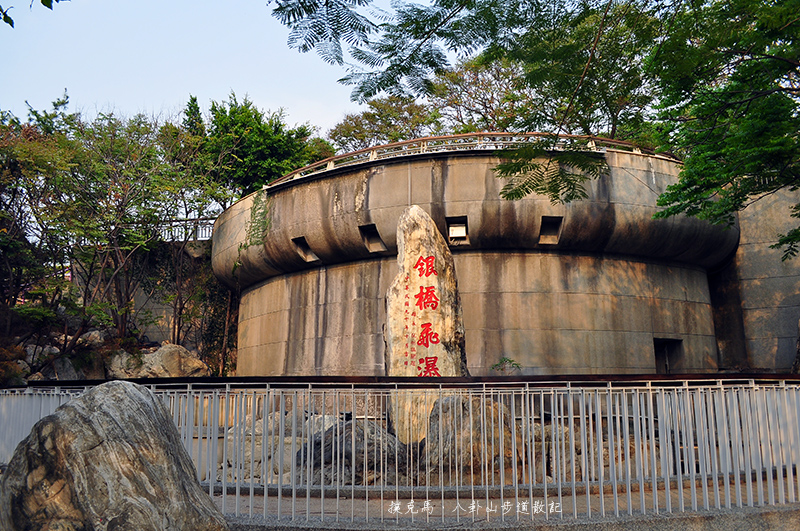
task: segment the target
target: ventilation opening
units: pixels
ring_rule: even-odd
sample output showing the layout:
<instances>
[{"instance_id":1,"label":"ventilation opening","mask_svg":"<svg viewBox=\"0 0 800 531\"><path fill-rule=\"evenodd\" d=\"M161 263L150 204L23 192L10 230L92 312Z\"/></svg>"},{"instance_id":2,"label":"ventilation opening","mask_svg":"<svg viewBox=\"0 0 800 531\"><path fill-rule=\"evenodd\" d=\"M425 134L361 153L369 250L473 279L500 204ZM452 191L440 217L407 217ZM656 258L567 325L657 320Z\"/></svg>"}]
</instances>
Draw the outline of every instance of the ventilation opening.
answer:
<instances>
[{"instance_id":1,"label":"ventilation opening","mask_svg":"<svg viewBox=\"0 0 800 531\"><path fill-rule=\"evenodd\" d=\"M467 218L466 216L460 216L456 217L446 217L448 242L452 246L469 245Z\"/></svg>"},{"instance_id":2,"label":"ventilation opening","mask_svg":"<svg viewBox=\"0 0 800 531\"><path fill-rule=\"evenodd\" d=\"M362 237L364 244L370 253L377 253L386 251L387 249L374 223L367 225L363 225L358 227Z\"/></svg>"},{"instance_id":3,"label":"ventilation opening","mask_svg":"<svg viewBox=\"0 0 800 531\"><path fill-rule=\"evenodd\" d=\"M563 217L561 216L542 216L538 243L541 245L554 245L558 244Z\"/></svg>"},{"instance_id":4,"label":"ventilation opening","mask_svg":"<svg viewBox=\"0 0 800 531\"><path fill-rule=\"evenodd\" d=\"M657 374L666 374L675 373L682 358L682 340L678 339L672 339L654 338L654 349Z\"/></svg>"},{"instance_id":5,"label":"ventilation opening","mask_svg":"<svg viewBox=\"0 0 800 531\"><path fill-rule=\"evenodd\" d=\"M298 237L292 239L296 251L301 258L306 262L318 262L319 258L310 248L305 238L306 237Z\"/></svg>"}]
</instances>

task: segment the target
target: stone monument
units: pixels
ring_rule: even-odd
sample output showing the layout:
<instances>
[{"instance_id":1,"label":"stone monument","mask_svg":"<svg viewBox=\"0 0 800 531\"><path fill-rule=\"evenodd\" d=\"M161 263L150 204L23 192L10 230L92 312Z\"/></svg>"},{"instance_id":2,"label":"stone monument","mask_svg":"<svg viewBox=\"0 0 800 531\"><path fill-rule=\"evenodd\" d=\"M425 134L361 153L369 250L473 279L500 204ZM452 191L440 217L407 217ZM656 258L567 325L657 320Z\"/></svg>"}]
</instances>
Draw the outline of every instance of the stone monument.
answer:
<instances>
[{"instance_id":1,"label":"stone monument","mask_svg":"<svg viewBox=\"0 0 800 531\"><path fill-rule=\"evenodd\" d=\"M446 242L427 213L420 206L412 205L405 210L398 223L397 238L399 272L388 291L386 301L387 307L385 366L386 376L427 377L470 376L467 369L461 305L452 255ZM437 391L397 391L391 402L391 418L398 438L406 444L419 441L425 437L429 414L435 400L441 396Z\"/></svg>"}]
</instances>

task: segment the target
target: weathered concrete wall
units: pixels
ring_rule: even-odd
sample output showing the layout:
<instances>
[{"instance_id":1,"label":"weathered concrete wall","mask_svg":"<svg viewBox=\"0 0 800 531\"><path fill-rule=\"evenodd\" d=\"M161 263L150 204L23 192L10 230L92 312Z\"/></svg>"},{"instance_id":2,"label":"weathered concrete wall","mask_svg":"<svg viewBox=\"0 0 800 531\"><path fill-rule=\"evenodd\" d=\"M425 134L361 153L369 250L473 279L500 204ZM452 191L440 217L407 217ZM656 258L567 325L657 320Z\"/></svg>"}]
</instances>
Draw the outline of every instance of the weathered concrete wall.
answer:
<instances>
[{"instance_id":1,"label":"weathered concrete wall","mask_svg":"<svg viewBox=\"0 0 800 531\"><path fill-rule=\"evenodd\" d=\"M705 272L699 268L663 265L617 257L566 256L555 253L516 252L466 253L454 255L463 305L468 369L473 376L490 374L489 367L505 356L520 362L526 374L597 373L654 373L653 337L683 340L683 358L672 369L677 372L705 371L716 367L716 347ZM245 292L240 307L238 375L382 375L384 370L382 325L385 321L385 294L397 270L396 260L389 258L320 268L272 279Z\"/></svg>"},{"instance_id":2,"label":"weathered concrete wall","mask_svg":"<svg viewBox=\"0 0 800 531\"><path fill-rule=\"evenodd\" d=\"M741 238L735 261L744 327L747 362L753 369L788 370L795 359L800 315L800 259L781 260L783 250L770 248L777 240L779 234L785 234L797 225L797 218L790 217L790 206L800 202L800 192L782 191L753 203L740 213Z\"/></svg>"},{"instance_id":3,"label":"weathered concrete wall","mask_svg":"<svg viewBox=\"0 0 800 531\"><path fill-rule=\"evenodd\" d=\"M316 179L275 186L267 194L247 197L223 213L214 227L213 267L220 278L243 289L239 320L239 375L304 374L383 374L384 295L396 271L396 224L404 208L413 203L428 211L444 235L464 224L467 237L455 237L451 242L463 301L469 371L474 375L486 374L502 355L519 361L528 373L606 373L655 371L654 339L670 340L679 346L670 359L673 372L715 369L716 351L706 269L720 263L735 250L739 230L725 231L689 217L652 220L657 196L676 178L680 167L666 158L609 150L604 154L610 168L606 175L588 184L589 199L565 205L552 205L545 197L533 196L512 203L498 197L503 183L491 171L498 161L490 152L407 157L330 172ZM265 214L253 216L254 203Z\"/></svg>"}]
</instances>

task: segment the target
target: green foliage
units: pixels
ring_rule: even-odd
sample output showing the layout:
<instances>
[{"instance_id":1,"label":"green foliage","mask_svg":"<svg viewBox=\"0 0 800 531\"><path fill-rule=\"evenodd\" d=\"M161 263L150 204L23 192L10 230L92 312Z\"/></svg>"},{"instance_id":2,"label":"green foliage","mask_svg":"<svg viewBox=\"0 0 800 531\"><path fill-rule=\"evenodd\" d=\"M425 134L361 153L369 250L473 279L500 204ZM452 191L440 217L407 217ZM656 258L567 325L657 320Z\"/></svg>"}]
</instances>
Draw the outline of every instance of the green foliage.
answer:
<instances>
[{"instance_id":1,"label":"green foliage","mask_svg":"<svg viewBox=\"0 0 800 531\"><path fill-rule=\"evenodd\" d=\"M334 146L327 140L317 137L309 138L306 144L306 153L307 163L310 164L335 156L336 150Z\"/></svg>"},{"instance_id":2,"label":"green foliage","mask_svg":"<svg viewBox=\"0 0 800 531\"><path fill-rule=\"evenodd\" d=\"M246 225L246 247L264 245L266 237L272 222L272 200L265 190L260 190L255 195L253 201L253 205L250 211L250 218Z\"/></svg>"},{"instance_id":3,"label":"green foliage","mask_svg":"<svg viewBox=\"0 0 800 531\"><path fill-rule=\"evenodd\" d=\"M57 314L55 310L38 302L28 302L11 308L16 315L29 322L34 326L39 327L51 325L57 319Z\"/></svg>"},{"instance_id":4,"label":"green foliage","mask_svg":"<svg viewBox=\"0 0 800 531\"><path fill-rule=\"evenodd\" d=\"M475 59L458 63L455 67L446 69L436 74L431 81L427 95L431 107L438 110L442 117L443 126L446 131L453 134L476 132L497 132L521 130L525 129L535 91L522 83L521 76L523 72L518 64L507 60L485 61Z\"/></svg>"},{"instance_id":5,"label":"green foliage","mask_svg":"<svg viewBox=\"0 0 800 531\"><path fill-rule=\"evenodd\" d=\"M293 170L306 165L309 161L310 152L307 148L307 140L313 131L305 125L290 129L285 125L283 112L264 114L246 97L240 102L232 92L227 102L212 102L205 146L206 155L218 162L213 173L216 181L240 195L246 195Z\"/></svg>"},{"instance_id":6,"label":"green foliage","mask_svg":"<svg viewBox=\"0 0 800 531\"><path fill-rule=\"evenodd\" d=\"M196 97L190 94L190 98L184 111L184 118L182 122L182 131L191 136L203 138L206 134L206 128L199 105Z\"/></svg>"},{"instance_id":7,"label":"green foliage","mask_svg":"<svg viewBox=\"0 0 800 531\"><path fill-rule=\"evenodd\" d=\"M489 367L493 370L504 374L508 372L520 371L522 368L521 364L520 364L514 360L507 357L503 357L496 363Z\"/></svg>"},{"instance_id":8,"label":"green foliage","mask_svg":"<svg viewBox=\"0 0 800 531\"><path fill-rule=\"evenodd\" d=\"M759 198L782 189L796 190L800 181L800 87L798 81L800 74L800 0L789 0L778 3L735 0L730 2L704 2L687 6L676 14L671 32L650 58L650 68L658 77L663 94L662 115L665 122L664 143L686 159L680 182L668 188L658 202L665 209L657 215L663 217L684 213L721 224L733 224L735 213ZM780 237L777 246L784 246L786 258L796 255L800 231L795 229ZM792 217L799 217L800 204L791 210Z\"/></svg>"},{"instance_id":9,"label":"green foliage","mask_svg":"<svg viewBox=\"0 0 800 531\"><path fill-rule=\"evenodd\" d=\"M248 165L264 149L278 158L283 149L295 156L284 170L276 158L271 166L277 176L313 157L328 157L333 150L325 141L306 142L306 129L287 131L277 115L266 120L247 100L217 107L217 122L205 123L195 97L190 99L180 123L160 121L141 115L128 118L106 113L89 122L66 112L66 94L48 111L31 110L27 124L6 113L0 116L0 265L9 273L0 277L0 316L4 325L0 340L9 338L13 329L20 342L58 332L68 334L60 346L62 356L79 355L77 338L91 326L115 327L120 343L135 351L144 329L153 322L153 313L143 306L146 299L170 305L171 341L179 344L189 337L200 343L203 356L222 375L235 363L235 298L213 278L208 255L199 256L193 232L172 230L169 242L161 241L165 220L212 219L235 195L225 184L237 180L236 171L264 166ZM209 306L209 291L226 300L221 312ZM35 370L53 360L37 360ZM259 146L265 138L277 146Z\"/></svg>"},{"instance_id":10,"label":"green foliage","mask_svg":"<svg viewBox=\"0 0 800 531\"><path fill-rule=\"evenodd\" d=\"M601 155L589 150L587 146L578 140L560 138L556 135L546 135L541 139L516 149L499 153L505 160L494 169L498 177L505 178L507 182L501 190L501 197L512 200L520 199L532 193L546 196L554 203L563 203L587 198L584 184L587 180L601 176L607 167L604 159Z\"/></svg>"},{"instance_id":11,"label":"green foliage","mask_svg":"<svg viewBox=\"0 0 800 531\"><path fill-rule=\"evenodd\" d=\"M383 98L377 98L367 102L368 109L358 114L349 114L327 134L329 138L339 151L344 152L356 151L378 145L432 135L440 131L439 113L430 107L416 102L411 98L391 96Z\"/></svg>"},{"instance_id":12,"label":"green foliage","mask_svg":"<svg viewBox=\"0 0 800 531\"><path fill-rule=\"evenodd\" d=\"M646 110L653 100L653 91L643 71L642 62L657 33L658 21L636 2L612 3L596 6L584 2L576 4L557 3L532 15L531 26L516 39L506 44L494 44L489 47L486 56L506 58L523 65L525 85L536 91L531 99L527 126L528 130L551 130L556 125L556 131L616 137L619 124L639 124L644 121Z\"/></svg>"},{"instance_id":13,"label":"green foliage","mask_svg":"<svg viewBox=\"0 0 800 531\"><path fill-rule=\"evenodd\" d=\"M343 60L342 41L352 45L359 45L367 42L370 34L378 29L377 24L358 12L358 8L368 5L370 0L343 1L339 0L313 0L300 2L279 2L273 13L283 23L293 28L289 36L290 46L295 46L301 51L305 52L316 49L325 60L331 63L340 64ZM318 32L318 28L324 28L324 36Z\"/></svg>"}]
</instances>

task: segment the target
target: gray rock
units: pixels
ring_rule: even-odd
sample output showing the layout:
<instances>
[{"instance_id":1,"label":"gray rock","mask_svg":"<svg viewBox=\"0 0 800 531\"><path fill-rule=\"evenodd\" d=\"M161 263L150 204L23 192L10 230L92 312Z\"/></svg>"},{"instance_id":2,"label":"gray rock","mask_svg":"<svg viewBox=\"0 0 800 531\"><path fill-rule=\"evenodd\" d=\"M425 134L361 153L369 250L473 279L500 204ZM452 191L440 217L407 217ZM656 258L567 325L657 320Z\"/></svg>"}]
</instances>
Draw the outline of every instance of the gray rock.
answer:
<instances>
[{"instance_id":1,"label":"gray rock","mask_svg":"<svg viewBox=\"0 0 800 531\"><path fill-rule=\"evenodd\" d=\"M75 380L82 379L69 359L65 358L59 358L53 362L53 364L47 366L40 371L46 380Z\"/></svg>"},{"instance_id":2,"label":"gray rock","mask_svg":"<svg viewBox=\"0 0 800 531\"><path fill-rule=\"evenodd\" d=\"M25 361L31 366L39 364L51 357L56 356L60 354L60 349L56 347L47 345L43 346L33 345L25 345L26 356Z\"/></svg>"},{"instance_id":3,"label":"gray rock","mask_svg":"<svg viewBox=\"0 0 800 531\"><path fill-rule=\"evenodd\" d=\"M150 390L132 383L116 381L101 385L62 406L36 424L31 433L17 448L0 483L0 522L4 531L57 529L72 530L157 530L174 529L217 530L228 529L225 520L196 480L196 472L165 406Z\"/></svg>"},{"instance_id":4,"label":"gray rock","mask_svg":"<svg viewBox=\"0 0 800 531\"><path fill-rule=\"evenodd\" d=\"M266 422L266 436L279 436L281 432L281 424L283 424L283 436L288 437L294 435L304 437L324 431L336 424L339 418L333 415L325 415L309 414L304 411L290 411L286 412L274 412L267 415ZM265 428L263 419L257 419L254 423L251 415L246 415L243 423L238 426L233 426L227 430L231 437L236 431L245 436L251 436L254 430L257 436L261 436Z\"/></svg>"},{"instance_id":5,"label":"gray rock","mask_svg":"<svg viewBox=\"0 0 800 531\"><path fill-rule=\"evenodd\" d=\"M445 475L441 479L443 485L457 485L461 480L477 484L497 484L502 474L505 484L512 484L515 460L520 464L523 451L523 445L519 430L514 431L514 420L508 408L489 398L455 395L438 399L432 408L425 446L425 462L432 473L437 475L441 468ZM521 471L523 467L517 466L517 472Z\"/></svg>"},{"instance_id":6,"label":"gray rock","mask_svg":"<svg viewBox=\"0 0 800 531\"><path fill-rule=\"evenodd\" d=\"M194 356L186 349L180 345L166 344L152 353L143 354L139 357L130 355L124 351L118 351L112 355L106 366L106 371L108 378L157 378L180 377L191 377L210 376L210 371L208 366Z\"/></svg>"},{"instance_id":7,"label":"gray rock","mask_svg":"<svg viewBox=\"0 0 800 531\"><path fill-rule=\"evenodd\" d=\"M360 419L339 422L324 432L312 437L310 445L305 444L300 447L295 457L297 480L302 484L310 480L310 484L369 485L383 482L390 485L407 484L407 447L379 424L373 421ZM309 475L309 465L312 469Z\"/></svg>"},{"instance_id":8,"label":"gray rock","mask_svg":"<svg viewBox=\"0 0 800 531\"><path fill-rule=\"evenodd\" d=\"M78 346L89 348L97 348L102 347L110 335L106 331L96 330L92 330L81 335L77 342Z\"/></svg>"},{"instance_id":9,"label":"gray rock","mask_svg":"<svg viewBox=\"0 0 800 531\"><path fill-rule=\"evenodd\" d=\"M277 476L291 471L295 452L305 444L308 437L319 434L338 423L339 417L331 415L309 415L304 411L297 411L296 419L291 411L286 413L274 412L268 415L265 426L264 419L257 419L254 423L251 415L247 415L243 423L227 429L227 466L229 479L235 479L235 466L238 461L240 468L240 479L249 480L251 474L255 480L262 480L262 471L266 471L268 481L277 483ZM218 477L221 478L222 463L220 463ZM295 451L291 451L294 439ZM286 484L291 481L287 477ZM267 462L262 466L265 458ZM283 423L283 432L280 431Z\"/></svg>"},{"instance_id":10,"label":"gray rock","mask_svg":"<svg viewBox=\"0 0 800 531\"><path fill-rule=\"evenodd\" d=\"M29 364L24 360L16 360L16 364L19 370L22 374L24 376L26 376L30 374L31 368Z\"/></svg>"},{"instance_id":11,"label":"gray rock","mask_svg":"<svg viewBox=\"0 0 800 531\"><path fill-rule=\"evenodd\" d=\"M399 273L387 292L387 312L385 364L387 376L435 377L468 376L466 360L464 330L460 298L452 255L446 242L427 213L415 204L405 210L398 223L397 233ZM422 393L402 392L394 394L391 403L391 417L398 437L405 443L417 442L424 438L430 411L435 399Z\"/></svg>"}]
</instances>

